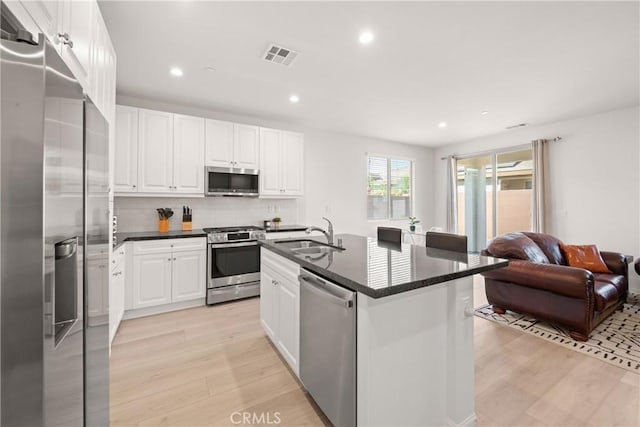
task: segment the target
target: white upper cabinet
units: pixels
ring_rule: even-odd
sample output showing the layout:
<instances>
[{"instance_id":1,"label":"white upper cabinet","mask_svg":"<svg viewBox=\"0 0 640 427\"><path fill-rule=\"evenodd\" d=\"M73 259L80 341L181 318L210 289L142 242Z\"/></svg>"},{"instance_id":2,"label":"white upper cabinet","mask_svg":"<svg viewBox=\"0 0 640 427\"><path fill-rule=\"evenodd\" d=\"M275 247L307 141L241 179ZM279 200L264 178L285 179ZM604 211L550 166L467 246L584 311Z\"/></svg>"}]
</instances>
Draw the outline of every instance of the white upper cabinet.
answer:
<instances>
[{"instance_id":1,"label":"white upper cabinet","mask_svg":"<svg viewBox=\"0 0 640 427\"><path fill-rule=\"evenodd\" d=\"M138 153L138 192L157 193L167 193L173 191L173 114L164 112L143 109L139 109L139 130Z\"/></svg>"},{"instance_id":2,"label":"white upper cabinet","mask_svg":"<svg viewBox=\"0 0 640 427\"><path fill-rule=\"evenodd\" d=\"M205 161L206 165L211 166L253 169L257 169L259 161L259 127L208 119L206 121L206 138Z\"/></svg>"},{"instance_id":3,"label":"white upper cabinet","mask_svg":"<svg viewBox=\"0 0 640 427\"><path fill-rule=\"evenodd\" d=\"M96 24L95 14L100 13L96 1L83 1L65 0L59 3L58 32L58 37L60 44L60 53L63 59L83 87L89 88L89 72L91 64L91 54L93 30L92 26Z\"/></svg>"},{"instance_id":4,"label":"white upper cabinet","mask_svg":"<svg viewBox=\"0 0 640 427\"><path fill-rule=\"evenodd\" d=\"M173 191L181 193L185 193L204 194L204 163L203 158L205 139L205 120L201 118L174 114L173 160Z\"/></svg>"},{"instance_id":5,"label":"white upper cabinet","mask_svg":"<svg viewBox=\"0 0 640 427\"><path fill-rule=\"evenodd\" d=\"M304 147L303 135L296 133L272 129L260 128L260 197L283 198L289 198L302 196L304 187L303 181Z\"/></svg>"},{"instance_id":6,"label":"white upper cabinet","mask_svg":"<svg viewBox=\"0 0 640 427\"><path fill-rule=\"evenodd\" d=\"M244 125L240 124L234 124L234 167L238 168L253 169L257 169L259 162L259 128L255 126Z\"/></svg>"},{"instance_id":7,"label":"white upper cabinet","mask_svg":"<svg viewBox=\"0 0 640 427\"><path fill-rule=\"evenodd\" d=\"M282 185L280 165L280 148L281 135L280 131L274 129L260 128L260 173L259 177L260 185L260 196L281 196L282 192Z\"/></svg>"},{"instance_id":8,"label":"white upper cabinet","mask_svg":"<svg viewBox=\"0 0 640 427\"><path fill-rule=\"evenodd\" d=\"M37 28L28 28L35 33L41 32L56 48L78 81L107 120L112 126L114 117L116 69L115 64L116 56L105 24L96 1L92 0L22 0L18 2L9 2L13 11L25 11L31 18Z\"/></svg>"},{"instance_id":9,"label":"white upper cabinet","mask_svg":"<svg viewBox=\"0 0 640 427\"><path fill-rule=\"evenodd\" d=\"M90 79L90 87L89 94L94 103L106 118L110 121L114 114L115 98L115 76L116 72L115 53L106 26L102 17L99 13L96 13L93 29L91 56Z\"/></svg>"},{"instance_id":10,"label":"white upper cabinet","mask_svg":"<svg viewBox=\"0 0 640 427\"><path fill-rule=\"evenodd\" d=\"M115 159L115 189L116 193L159 194L189 194L204 195L204 164L205 120L202 118L123 106L117 106L117 113Z\"/></svg>"},{"instance_id":11,"label":"white upper cabinet","mask_svg":"<svg viewBox=\"0 0 640 427\"><path fill-rule=\"evenodd\" d=\"M28 1L23 1L22 3L24 7L43 33L51 42L56 43L58 35L58 25L59 1L52 1L30 0Z\"/></svg>"},{"instance_id":12,"label":"white upper cabinet","mask_svg":"<svg viewBox=\"0 0 640 427\"><path fill-rule=\"evenodd\" d=\"M233 123L208 119L206 121L206 140L205 161L206 165L212 166L229 167L233 167L234 145L234 127Z\"/></svg>"},{"instance_id":13,"label":"white upper cabinet","mask_svg":"<svg viewBox=\"0 0 640 427\"><path fill-rule=\"evenodd\" d=\"M303 195L303 182L304 146L302 134L284 131L282 135L283 187L287 195L295 196L299 196Z\"/></svg>"},{"instance_id":14,"label":"white upper cabinet","mask_svg":"<svg viewBox=\"0 0 640 427\"><path fill-rule=\"evenodd\" d=\"M137 192L138 148L138 108L117 105L116 110L115 129L114 182L115 192Z\"/></svg>"}]
</instances>

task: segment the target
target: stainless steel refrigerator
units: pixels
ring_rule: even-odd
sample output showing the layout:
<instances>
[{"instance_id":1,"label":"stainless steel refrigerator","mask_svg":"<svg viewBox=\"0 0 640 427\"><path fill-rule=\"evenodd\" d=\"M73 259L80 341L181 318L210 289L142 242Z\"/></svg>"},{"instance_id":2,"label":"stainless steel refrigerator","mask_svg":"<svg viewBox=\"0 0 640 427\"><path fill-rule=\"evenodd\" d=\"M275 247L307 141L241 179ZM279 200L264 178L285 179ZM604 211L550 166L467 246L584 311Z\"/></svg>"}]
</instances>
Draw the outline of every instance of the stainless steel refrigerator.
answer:
<instances>
[{"instance_id":1,"label":"stainless steel refrigerator","mask_svg":"<svg viewBox=\"0 0 640 427\"><path fill-rule=\"evenodd\" d=\"M87 260L108 249L108 126L51 44L40 38L30 43L27 33L18 32L19 24L3 7L0 55L1 104L0 175L0 354L0 420L2 426L105 426L109 424L108 381L108 318L91 318L89 309L93 294L103 298L105 285L108 281L108 268L87 275Z\"/></svg>"}]
</instances>

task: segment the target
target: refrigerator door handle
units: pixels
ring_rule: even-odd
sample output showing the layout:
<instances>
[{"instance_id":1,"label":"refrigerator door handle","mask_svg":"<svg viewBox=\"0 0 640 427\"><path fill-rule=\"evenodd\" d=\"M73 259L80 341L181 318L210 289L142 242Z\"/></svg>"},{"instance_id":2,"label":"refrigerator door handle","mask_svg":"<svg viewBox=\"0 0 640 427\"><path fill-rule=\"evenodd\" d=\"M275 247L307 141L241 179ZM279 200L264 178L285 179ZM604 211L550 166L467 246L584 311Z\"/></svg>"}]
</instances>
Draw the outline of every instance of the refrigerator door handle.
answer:
<instances>
[{"instance_id":1,"label":"refrigerator door handle","mask_svg":"<svg viewBox=\"0 0 640 427\"><path fill-rule=\"evenodd\" d=\"M78 320L77 288L78 284L78 262L77 255L78 237L74 237L59 242L54 245L55 258L49 286L50 298L45 305L47 309L46 318L46 329L48 336L55 336L55 347L59 345L69 333Z\"/></svg>"}]
</instances>

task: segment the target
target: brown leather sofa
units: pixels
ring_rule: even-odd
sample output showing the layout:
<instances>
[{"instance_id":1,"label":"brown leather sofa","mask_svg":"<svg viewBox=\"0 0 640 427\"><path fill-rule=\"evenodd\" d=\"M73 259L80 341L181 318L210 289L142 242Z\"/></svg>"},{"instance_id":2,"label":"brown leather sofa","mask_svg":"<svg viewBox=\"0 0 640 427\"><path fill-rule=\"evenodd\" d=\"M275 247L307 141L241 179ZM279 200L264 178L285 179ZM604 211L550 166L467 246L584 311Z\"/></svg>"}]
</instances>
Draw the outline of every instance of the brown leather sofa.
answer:
<instances>
[{"instance_id":1,"label":"brown leather sofa","mask_svg":"<svg viewBox=\"0 0 640 427\"><path fill-rule=\"evenodd\" d=\"M594 328L608 316L623 305L626 300L628 292L628 265L624 254L613 252L599 252L612 274L594 273L587 270L568 266L561 248L561 241L551 235L527 232L515 232L495 238L481 254L485 255L511 259L507 267L483 273L487 298L496 313L503 314L507 309L532 316L568 328L573 339L585 342Z\"/></svg>"}]
</instances>

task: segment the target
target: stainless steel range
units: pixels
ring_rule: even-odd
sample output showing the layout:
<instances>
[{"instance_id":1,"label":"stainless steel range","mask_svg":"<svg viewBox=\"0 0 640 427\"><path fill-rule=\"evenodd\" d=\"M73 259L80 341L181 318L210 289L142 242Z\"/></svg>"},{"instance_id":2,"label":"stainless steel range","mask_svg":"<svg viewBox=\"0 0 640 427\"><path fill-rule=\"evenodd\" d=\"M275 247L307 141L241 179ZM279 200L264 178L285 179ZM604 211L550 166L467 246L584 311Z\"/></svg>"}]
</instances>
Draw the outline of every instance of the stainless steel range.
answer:
<instances>
[{"instance_id":1,"label":"stainless steel range","mask_svg":"<svg viewBox=\"0 0 640 427\"><path fill-rule=\"evenodd\" d=\"M212 304L259 295L260 283L260 248L257 241L265 238L265 231L261 228L253 226L239 226L237 227L205 228L204 231L208 234L207 281L207 291L206 304Z\"/></svg>"}]
</instances>

